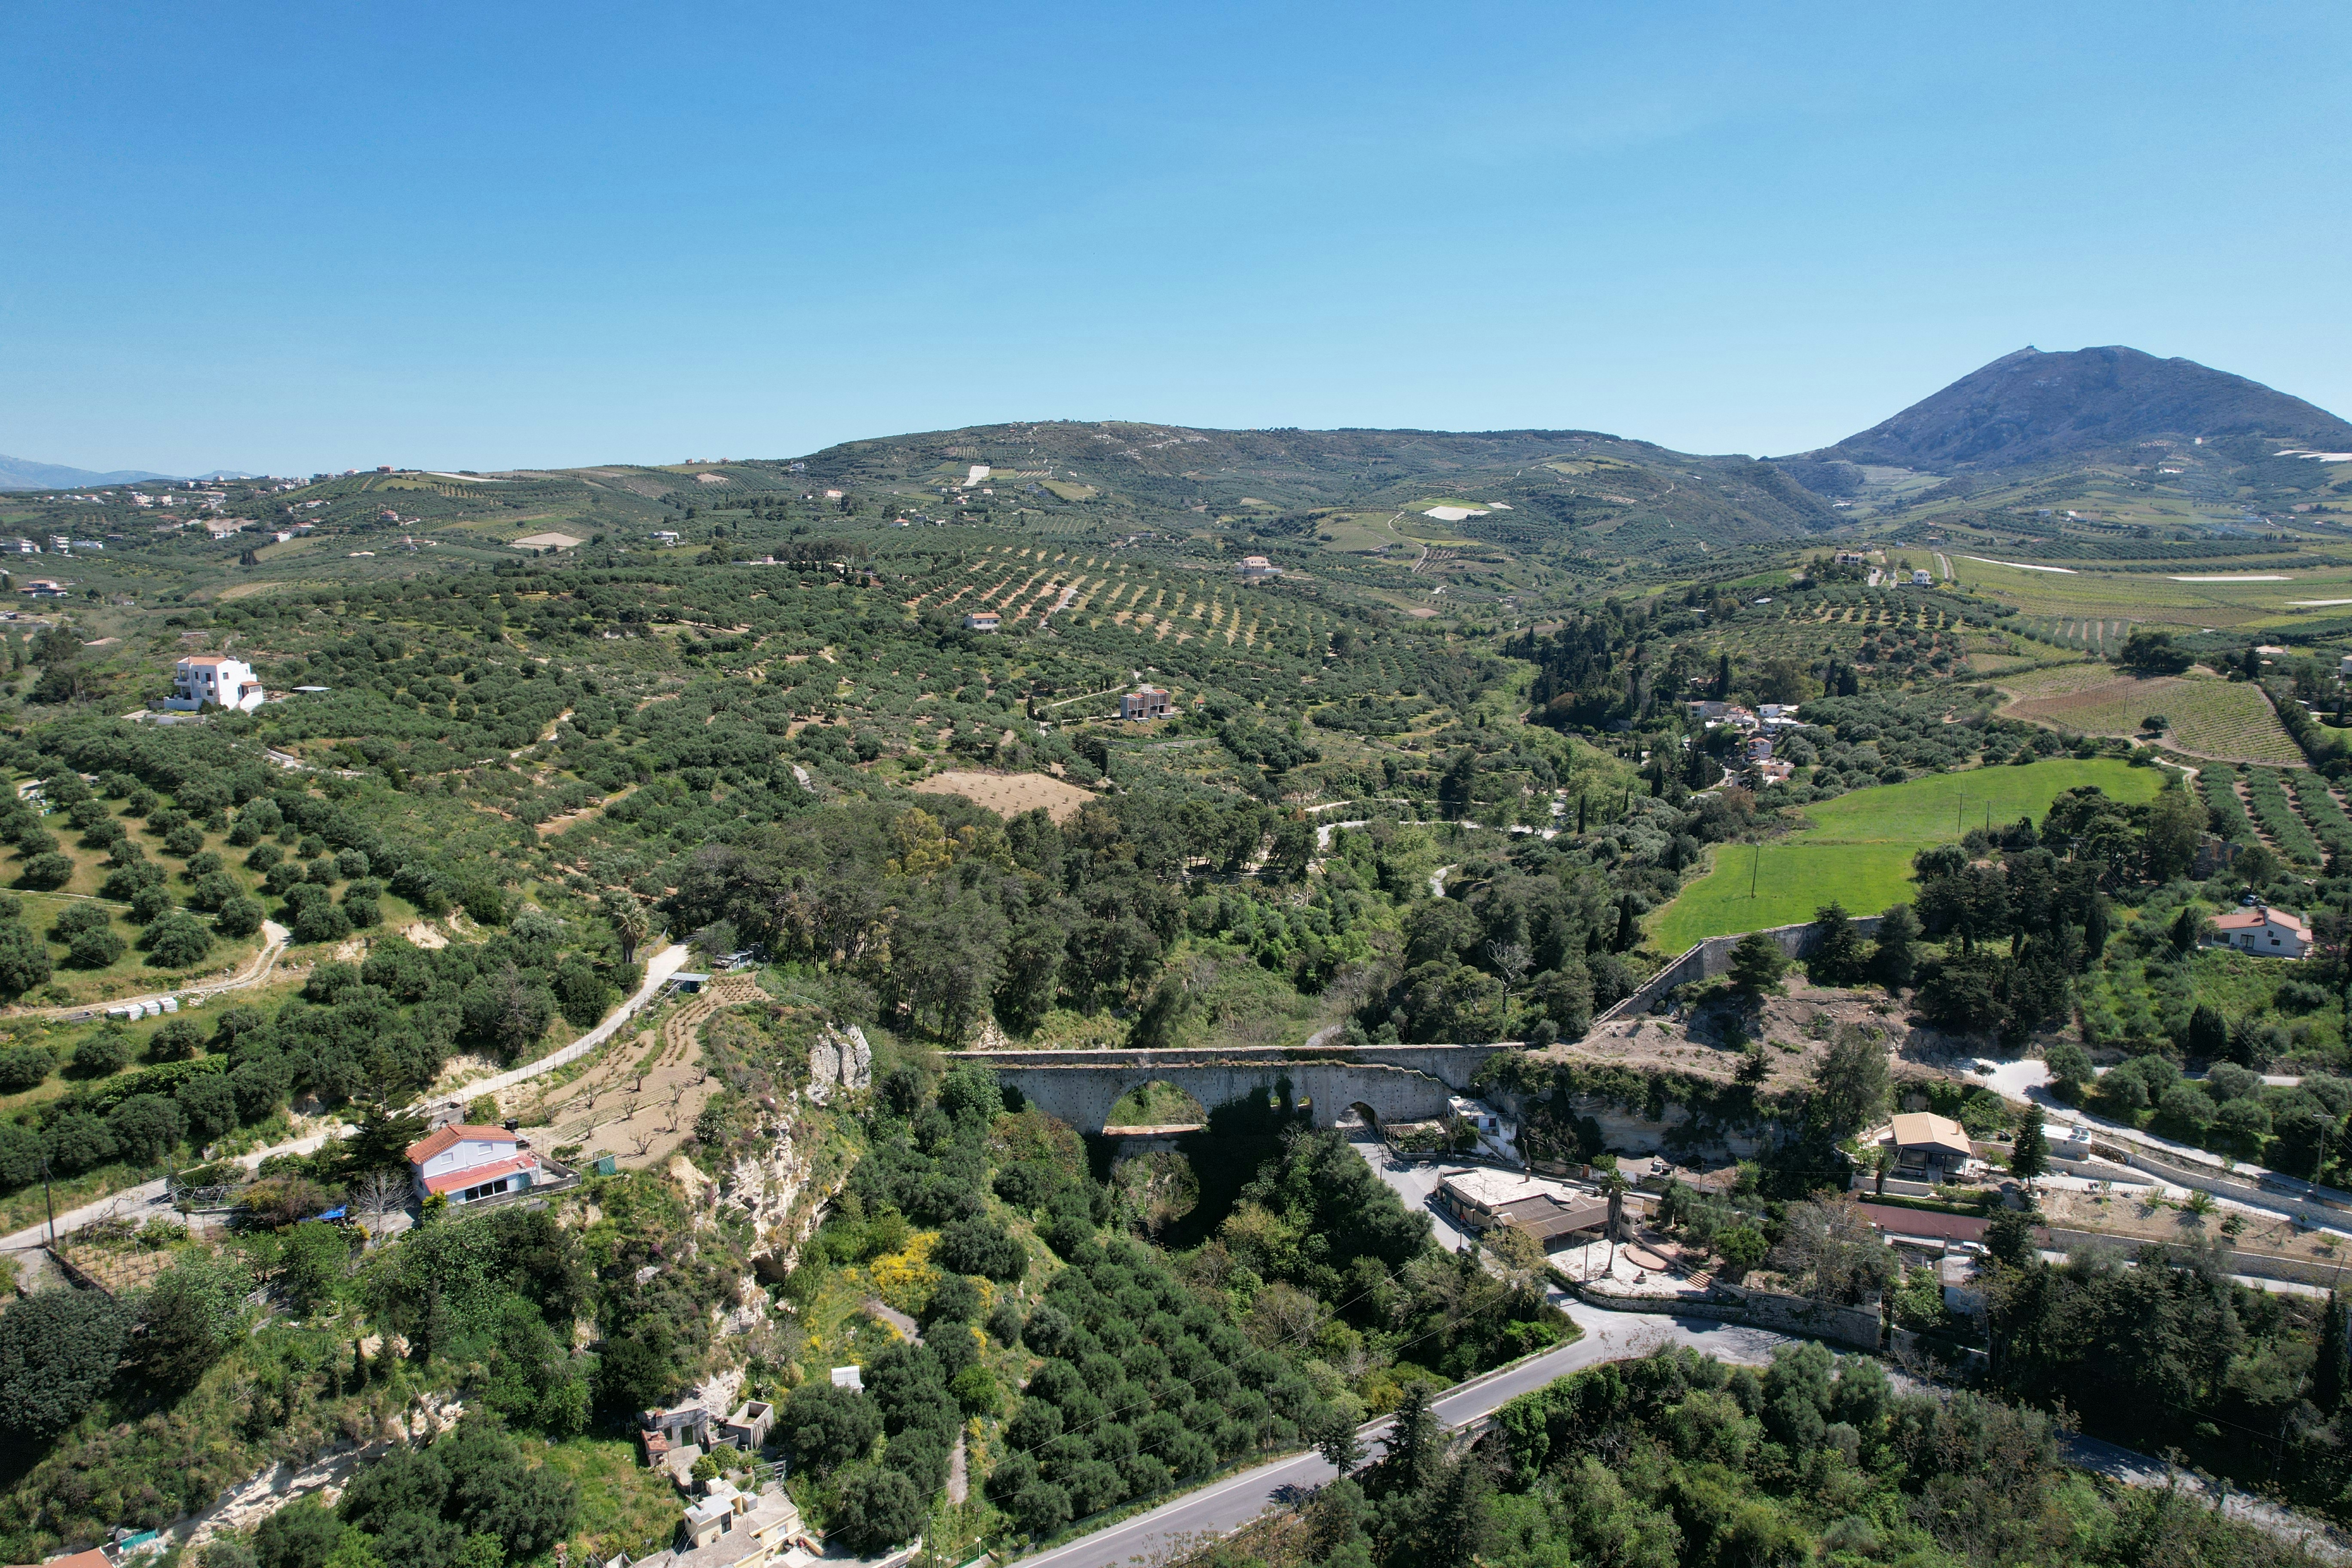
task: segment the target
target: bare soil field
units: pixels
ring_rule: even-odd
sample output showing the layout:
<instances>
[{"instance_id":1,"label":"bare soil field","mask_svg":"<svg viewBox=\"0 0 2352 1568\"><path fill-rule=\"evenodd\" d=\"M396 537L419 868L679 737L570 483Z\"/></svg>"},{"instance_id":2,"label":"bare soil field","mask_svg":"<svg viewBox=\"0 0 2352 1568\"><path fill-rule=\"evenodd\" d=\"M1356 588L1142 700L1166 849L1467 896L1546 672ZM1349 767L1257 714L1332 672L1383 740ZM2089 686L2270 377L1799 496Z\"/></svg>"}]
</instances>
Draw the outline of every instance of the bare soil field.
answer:
<instances>
[{"instance_id":1,"label":"bare soil field","mask_svg":"<svg viewBox=\"0 0 2352 1568\"><path fill-rule=\"evenodd\" d=\"M2352 1247L2330 1232L2301 1230L2288 1218L2221 1210L2200 1217L2177 1204L2161 1205L2129 1196L2054 1191L2042 1194L2041 1205L2048 1223L2065 1228L2112 1234L2121 1242L2153 1241L2186 1244L2217 1237L2242 1250L2289 1257L2324 1265L2352 1263ZM2231 1219L2241 1223L2234 1236L2222 1228Z\"/></svg>"},{"instance_id":2,"label":"bare soil field","mask_svg":"<svg viewBox=\"0 0 2352 1568\"><path fill-rule=\"evenodd\" d=\"M521 1130L535 1146L553 1150L576 1146L579 1153L566 1162L583 1166L610 1154L623 1170L659 1166L687 1140L709 1097L723 1086L704 1066L699 1042L702 1025L721 1006L755 999L761 994L751 976L729 976L675 1012L656 1030L640 1031L627 1043L611 1048L593 1071L551 1092L526 1083L505 1092L501 1109L516 1109L533 1124Z\"/></svg>"},{"instance_id":3,"label":"bare soil field","mask_svg":"<svg viewBox=\"0 0 2352 1568\"><path fill-rule=\"evenodd\" d=\"M1009 818L1031 809L1044 809L1056 825L1067 822L1087 804L1097 798L1089 791L1046 774L1032 773L1008 774L976 771L951 771L937 774L911 786L916 792L963 795L972 803Z\"/></svg>"},{"instance_id":4,"label":"bare soil field","mask_svg":"<svg viewBox=\"0 0 2352 1568\"><path fill-rule=\"evenodd\" d=\"M1812 986L1800 970L1790 969L1784 982L1785 994L1765 998L1759 1010L1743 1023L1750 1038L1761 1043L1768 1074L1757 1087L1759 1094L1780 1093L1807 1087L1839 1026L1854 1023L1883 1032L1890 1051L1890 1068L1898 1078L1931 1076L1930 1060L1942 1064L1945 1043L1934 1031L1911 1029L1904 1021L1905 1008L1880 992ZM1543 1056L1589 1065L1620 1066L1637 1071L1677 1072L1727 1083L1734 1081L1745 1058L1724 1039L1723 1026L1734 1015L1727 1008L1705 1008L1675 1019L1664 1015L1616 1019L1594 1028L1580 1040L1548 1047Z\"/></svg>"}]
</instances>

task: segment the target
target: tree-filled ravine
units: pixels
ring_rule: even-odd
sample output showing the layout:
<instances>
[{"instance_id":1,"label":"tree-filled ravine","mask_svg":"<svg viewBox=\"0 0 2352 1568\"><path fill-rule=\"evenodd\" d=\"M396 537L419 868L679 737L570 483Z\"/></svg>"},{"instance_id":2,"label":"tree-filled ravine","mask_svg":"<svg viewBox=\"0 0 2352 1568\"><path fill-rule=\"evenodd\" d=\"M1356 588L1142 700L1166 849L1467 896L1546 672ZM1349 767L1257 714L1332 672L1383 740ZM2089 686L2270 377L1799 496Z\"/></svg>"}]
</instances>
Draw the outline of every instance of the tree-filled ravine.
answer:
<instances>
[{"instance_id":1,"label":"tree-filled ravine","mask_svg":"<svg viewBox=\"0 0 2352 1568\"><path fill-rule=\"evenodd\" d=\"M1378 1458L1234 1537L1180 1557L1186 1568L1540 1568L1600 1562L1636 1568L1790 1568L1812 1562L1930 1565L2029 1563L2060 1568L2268 1568L2318 1560L2183 1489L2114 1489L2067 1465L2064 1430L2049 1416L1963 1391L1928 1390L1893 1379L1880 1362L1803 1342L1777 1351L1767 1366L1733 1365L1677 1347L1580 1373L1507 1405L1475 1440L1445 1432L1413 1390Z\"/></svg>"}]
</instances>

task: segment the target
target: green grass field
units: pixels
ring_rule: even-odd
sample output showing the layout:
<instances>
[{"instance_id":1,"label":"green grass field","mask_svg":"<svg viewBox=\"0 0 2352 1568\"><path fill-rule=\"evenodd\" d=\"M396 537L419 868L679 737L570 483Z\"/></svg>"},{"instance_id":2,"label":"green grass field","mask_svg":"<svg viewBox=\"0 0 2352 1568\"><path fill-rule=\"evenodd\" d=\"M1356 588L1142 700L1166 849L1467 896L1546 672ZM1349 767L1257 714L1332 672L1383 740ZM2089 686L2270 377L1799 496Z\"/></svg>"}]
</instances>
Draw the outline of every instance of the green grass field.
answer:
<instances>
[{"instance_id":1,"label":"green grass field","mask_svg":"<svg viewBox=\"0 0 2352 1568\"><path fill-rule=\"evenodd\" d=\"M1806 808L1812 826L1772 843L1718 846L1712 868L1653 919L1651 945L1674 953L1704 938L1811 920L1817 908L1834 900L1856 915L1876 912L1908 897L1910 859L1920 847L1958 839L1969 826L2003 825L2026 815L2041 817L2057 793L2093 784L2119 800L2138 804L2155 795L2165 774L2111 760L2049 760L2022 767L1996 766L1864 789Z\"/></svg>"}]
</instances>

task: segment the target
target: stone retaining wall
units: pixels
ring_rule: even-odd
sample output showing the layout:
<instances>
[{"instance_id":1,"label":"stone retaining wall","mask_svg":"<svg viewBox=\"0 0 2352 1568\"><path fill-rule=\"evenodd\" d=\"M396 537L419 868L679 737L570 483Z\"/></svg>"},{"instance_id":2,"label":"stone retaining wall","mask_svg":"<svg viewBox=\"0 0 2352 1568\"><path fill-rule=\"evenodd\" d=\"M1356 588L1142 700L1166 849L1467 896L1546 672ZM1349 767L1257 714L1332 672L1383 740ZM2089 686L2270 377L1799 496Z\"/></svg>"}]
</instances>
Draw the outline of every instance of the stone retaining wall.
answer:
<instances>
[{"instance_id":1,"label":"stone retaining wall","mask_svg":"<svg viewBox=\"0 0 2352 1568\"><path fill-rule=\"evenodd\" d=\"M1685 951L1633 994L1609 1007L1593 1021L1596 1026L1615 1018L1645 1013L1667 993L1681 984L1719 977L1729 972L1731 952L1748 933L1741 931L1705 939ZM1763 929L1763 934L1771 937L1791 961L1809 957L1818 945L1818 931L1811 922ZM1857 935L1866 940L1874 936L1879 916L1853 916L1851 922Z\"/></svg>"},{"instance_id":2,"label":"stone retaining wall","mask_svg":"<svg viewBox=\"0 0 2352 1568\"><path fill-rule=\"evenodd\" d=\"M1884 1340L1885 1325L1881 1313L1874 1309L1845 1307L1778 1292L1757 1290L1717 1283L1714 1300L1698 1300L1657 1296L1621 1296L1571 1282L1569 1288L1580 1300L1604 1310L1696 1318L1745 1324L1786 1333L1826 1340L1864 1350L1876 1351Z\"/></svg>"},{"instance_id":3,"label":"stone retaining wall","mask_svg":"<svg viewBox=\"0 0 2352 1568\"><path fill-rule=\"evenodd\" d=\"M2226 1249L2223 1255L2229 1273L2332 1289L2343 1284L2347 1266L2281 1255ZM2085 1245L2115 1249L2128 1254L2148 1245L2163 1247L2168 1256L2186 1260L2190 1249L2172 1244L2106 1233L2089 1232L2053 1226L2046 1230L2052 1250L2064 1250Z\"/></svg>"}]
</instances>

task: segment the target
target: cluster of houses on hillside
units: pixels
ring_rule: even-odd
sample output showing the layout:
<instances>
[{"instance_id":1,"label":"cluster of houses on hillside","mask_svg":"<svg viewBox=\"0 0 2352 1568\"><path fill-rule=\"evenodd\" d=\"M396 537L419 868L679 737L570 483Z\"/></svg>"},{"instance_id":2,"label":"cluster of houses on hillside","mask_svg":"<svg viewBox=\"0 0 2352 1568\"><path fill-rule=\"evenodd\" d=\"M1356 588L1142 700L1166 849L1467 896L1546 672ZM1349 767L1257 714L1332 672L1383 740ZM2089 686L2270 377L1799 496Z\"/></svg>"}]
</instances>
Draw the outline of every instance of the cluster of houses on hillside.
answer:
<instances>
[{"instance_id":1,"label":"cluster of houses on hillside","mask_svg":"<svg viewBox=\"0 0 2352 1568\"><path fill-rule=\"evenodd\" d=\"M1722 700L1693 700L1687 705L1691 717L1708 731L1727 724L1745 733L1738 755L1749 780L1759 786L1784 784L1793 773L1795 764L1774 757L1774 740L1783 732L1804 727L1799 716L1800 704L1763 703L1753 709Z\"/></svg>"},{"instance_id":2,"label":"cluster of houses on hillside","mask_svg":"<svg viewBox=\"0 0 2352 1568\"><path fill-rule=\"evenodd\" d=\"M810 1568L825 1555L822 1538L809 1529L773 1468L756 1459L769 1441L777 1413L772 1403L743 1399L723 1418L713 1412L727 1407L702 1394L673 1406L641 1413L637 1418L639 1448L646 1465L666 1474L686 1500L674 1546L640 1558L614 1557L601 1568ZM739 1475L748 1468L755 1479L749 1490L723 1474L697 1481L694 1473L699 1460L724 1448L735 1451L723 1468Z\"/></svg>"}]
</instances>

